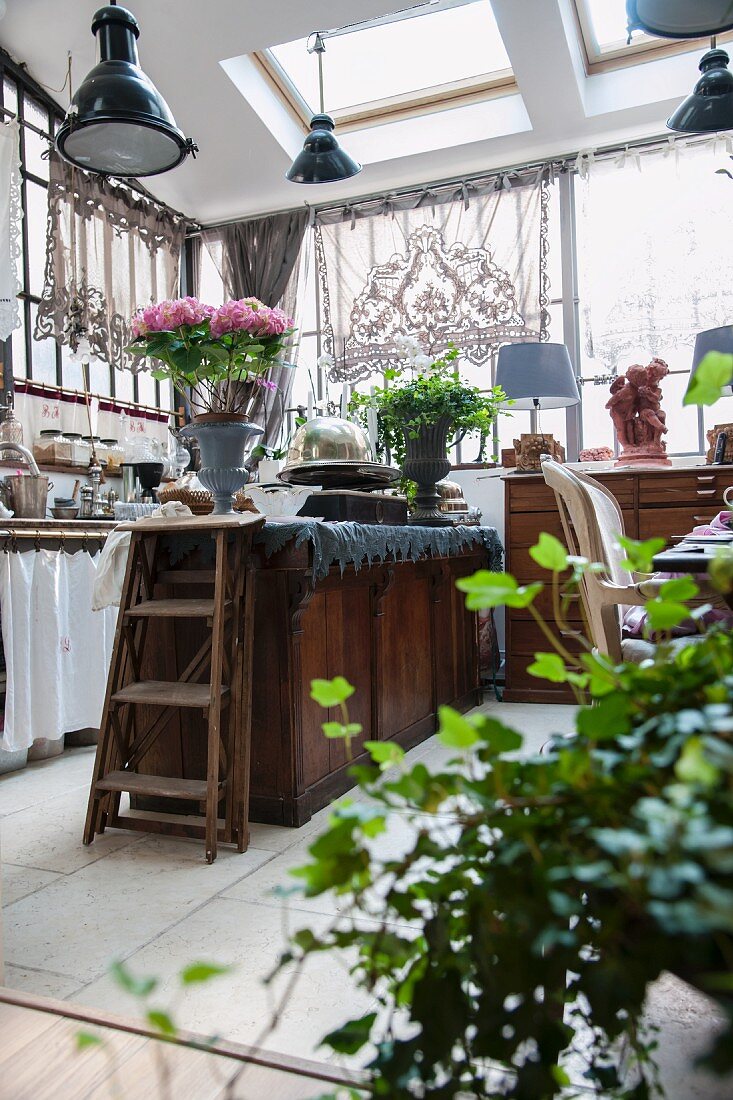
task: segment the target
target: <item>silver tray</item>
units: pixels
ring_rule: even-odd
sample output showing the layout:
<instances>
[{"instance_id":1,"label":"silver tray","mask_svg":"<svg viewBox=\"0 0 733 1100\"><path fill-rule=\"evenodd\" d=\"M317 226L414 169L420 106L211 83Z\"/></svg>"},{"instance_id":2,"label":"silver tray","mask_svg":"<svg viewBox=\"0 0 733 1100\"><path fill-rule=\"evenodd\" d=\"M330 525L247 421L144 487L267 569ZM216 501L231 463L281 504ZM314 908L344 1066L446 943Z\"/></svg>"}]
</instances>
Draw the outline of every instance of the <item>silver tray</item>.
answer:
<instances>
[{"instance_id":1,"label":"silver tray","mask_svg":"<svg viewBox=\"0 0 733 1100\"><path fill-rule=\"evenodd\" d=\"M278 478L286 484L301 485L319 485L324 488L365 489L383 487L393 483L401 477L401 470L380 463L351 460L324 460L299 463L287 466L278 474Z\"/></svg>"}]
</instances>

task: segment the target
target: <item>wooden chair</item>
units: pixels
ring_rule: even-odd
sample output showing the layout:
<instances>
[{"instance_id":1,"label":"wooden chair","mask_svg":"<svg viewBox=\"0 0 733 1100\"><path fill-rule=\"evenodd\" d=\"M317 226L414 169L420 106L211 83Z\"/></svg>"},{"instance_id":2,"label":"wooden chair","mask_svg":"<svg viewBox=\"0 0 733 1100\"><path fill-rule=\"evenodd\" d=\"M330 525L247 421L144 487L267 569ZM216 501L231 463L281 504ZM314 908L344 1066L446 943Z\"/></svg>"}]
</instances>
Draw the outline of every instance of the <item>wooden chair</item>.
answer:
<instances>
[{"instance_id":1,"label":"wooden chair","mask_svg":"<svg viewBox=\"0 0 733 1100\"><path fill-rule=\"evenodd\" d=\"M606 568L601 573L587 572L581 583L581 597L591 640L598 651L607 655L616 662L623 660L638 663L653 655L656 647L651 642L637 638L622 639L621 620L624 608L641 605L657 594L662 581L632 575L621 565L626 556L618 541L619 535L624 535L623 516L616 500L606 488L591 477L579 471L573 471L551 459L542 461L542 471L547 485L554 491L569 553L600 563ZM671 644L676 648L693 643L702 635L674 638Z\"/></svg>"},{"instance_id":2,"label":"wooden chair","mask_svg":"<svg viewBox=\"0 0 733 1100\"><path fill-rule=\"evenodd\" d=\"M207 862L216 859L217 839L236 844L240 852L247 848L254 601L254 578L249 562L253 532L264 523L264 516L247 512L241 515L192 517L179 520L148 518L120 527L132 532L83 839L86 845L109 826L205 838ZM204 715L206 776L202 778L155 774L154 744L176 717L197 712ZM205 813L205 826L119 815L121 791L139 799L169 799L197 804ZM195 618L208 624L203 643L182 672L177 669L175 638L161 642L161 632L149 631L151 621L174 623ZM213 568L171 567L170 542L192 537L203 545L213 540ZM148 679L145 674L146 663L161 664L174 674L164 679ZM193 591L197 597L179 596L181 590ZM147 757L147 771L138 770Z\"/></svg>"}]
</instances>

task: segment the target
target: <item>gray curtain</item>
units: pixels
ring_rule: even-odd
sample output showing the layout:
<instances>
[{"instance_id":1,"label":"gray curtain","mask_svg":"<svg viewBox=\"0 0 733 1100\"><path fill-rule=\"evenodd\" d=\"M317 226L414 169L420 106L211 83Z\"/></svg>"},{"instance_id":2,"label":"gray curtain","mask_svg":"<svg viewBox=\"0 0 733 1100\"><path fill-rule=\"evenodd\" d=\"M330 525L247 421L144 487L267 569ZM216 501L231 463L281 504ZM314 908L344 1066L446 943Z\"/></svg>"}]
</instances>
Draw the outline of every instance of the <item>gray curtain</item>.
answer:
<instances>
[{"instance_id":1,"label":"gray curtain","mask_svg":"<svg viewBox=\"0 0 733 1100\"><path fill-rule=\"evenodd\" d=\"M269 306L279 305L289 316L295 316L297 302L301 255L309 214L305 208L236 223L204 231L203 240L222 277L225 295L234 298L256 297ZM274 367L270 376L277 387L276 391L263 390L253 413L253 420L265 428L264 445L274 445L281 429L285 409L288 405L295 370L290 367ZM290 361L296 362L294 353Z\"/></svg>"}]
</instances>

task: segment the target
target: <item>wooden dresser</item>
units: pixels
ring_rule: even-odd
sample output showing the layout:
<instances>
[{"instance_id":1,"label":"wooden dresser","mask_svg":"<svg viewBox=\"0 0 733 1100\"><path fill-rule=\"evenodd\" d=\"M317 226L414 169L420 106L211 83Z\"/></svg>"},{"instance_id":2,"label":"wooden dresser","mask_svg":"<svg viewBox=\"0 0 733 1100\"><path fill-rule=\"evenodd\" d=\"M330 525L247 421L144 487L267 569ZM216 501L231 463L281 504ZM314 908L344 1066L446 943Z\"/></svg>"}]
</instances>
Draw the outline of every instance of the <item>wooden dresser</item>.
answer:
<instances>
[{"instance_id":1,"label":"wooden dresser","mask_svg":"<svg viewBox=\"0 0 733 1100\"><path fill-rule=\"evenodd\" d=\"M733 482L733 465L701 466L651 470L608 470L597 473L587 470L614 495L622 510L626 534L640 540L662 535L666 539L687 533L696 525L708 521L724 507L723 493ZM507 474L503 479L505 486L505 535L506 569L522 583L548 579L528 554L540 532L548 532L563 540L562 527L553 492L545 485L542 475L538 474ZM555 688L525 671L535 652L548 650L547 642L527 611L506 609L506 681L505 700L511 702L560 702L572 700L569 692L561 686ZM549 594L542 592L535 606L552 622ZM579 608L569 618L580 622Z\"/></svg>"}]
</instances>

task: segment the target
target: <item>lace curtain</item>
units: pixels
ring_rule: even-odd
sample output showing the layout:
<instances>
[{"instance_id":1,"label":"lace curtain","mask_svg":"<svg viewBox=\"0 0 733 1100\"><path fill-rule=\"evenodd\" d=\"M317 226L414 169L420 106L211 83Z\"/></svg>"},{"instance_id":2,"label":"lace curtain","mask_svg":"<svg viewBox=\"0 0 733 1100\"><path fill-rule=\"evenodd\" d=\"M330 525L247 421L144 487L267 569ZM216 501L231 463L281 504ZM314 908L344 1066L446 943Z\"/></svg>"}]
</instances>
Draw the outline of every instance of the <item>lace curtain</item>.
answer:
<instances>
[{"instance_id":1,"label":"lace curtain","mask_svg":"<svg viewBox=\"0 0 733 1100\"><path fill-rule=\"evenodd\" d=\"M19 145L19 123L14 120L0 126L0 339L5 340L21 323L18 295L22 288L18 273L21 250L21 227L22 223L21 180Z\"/></svg>"},{"instance_id":2,"label":"lace curtain","mask_svg":"<svg viewBox=\"0 0 733 1100\"><path fill-rule=\"evenodd\" d=\"M614 368L622 361L645 361L681 346L693 346L697 332L730 323L733 318L733 272L730 258L733 253L733 182L717 171L729 165L727 143L719 139L684 145L678 141L649 151L631 150L612 160L595 160L590 156L579 157L577 189L580 294L586 354Z\"/></svg>"},{"instance_id":3,"label":"lace curtain","mask_svg":"<svg viewBox=\"0 0 733 1100\"><path fill-rule=\"evenodd\" d=\"M429 191L317 213L316 243L321 292L325 349L336 358L329 372L330 381L354 384L382 372L397 362L395 336L412 335L432 355L443 353L451 342L461 349L465 359L477 367L487 363L498 346L510 341L548 339L547 218L549 201L548 184L544 174L509 175L444 191Z\"/></svg>"},{"instance_id":4,"label":"lace curtain","mask_svg":"<svg viewBox=\"0 0 733 1100\"><path fill-rule=\"evenodd\" d=\"M80 334L88 339L92 355L119 369L124 366L129 317L137 308L177 294L180 255L186 229L184 219L167 209L111 181L73 168L51 151L46 264L42 298L38 311L34 339L50 338L73 347Z\"/></svg>"},{"instance_id":5,"label":"lace curtain","mask_svg":"<svg viewBox=\"0 0 733 1100\"><path fill-rule=\"evenodd\" d=\"M204 243L222 279L225 296L233 298L256 297L269 306L279 305L299 325L298 315L304 292L311 236L306 237L308 210L301 209L236 223L205 231L202 235ZM292 366L275 366L268 375L277 387L276 391L261 389L251 419L266 429L260 443L273 447L278 439L288 405L297 361L297 344L291 349L289 361Z\"/></svg>"}]
</instances>

